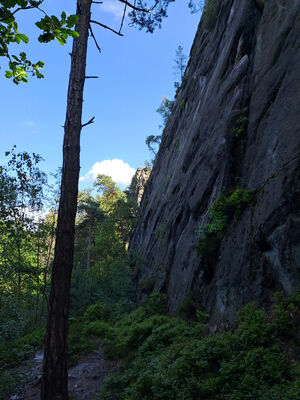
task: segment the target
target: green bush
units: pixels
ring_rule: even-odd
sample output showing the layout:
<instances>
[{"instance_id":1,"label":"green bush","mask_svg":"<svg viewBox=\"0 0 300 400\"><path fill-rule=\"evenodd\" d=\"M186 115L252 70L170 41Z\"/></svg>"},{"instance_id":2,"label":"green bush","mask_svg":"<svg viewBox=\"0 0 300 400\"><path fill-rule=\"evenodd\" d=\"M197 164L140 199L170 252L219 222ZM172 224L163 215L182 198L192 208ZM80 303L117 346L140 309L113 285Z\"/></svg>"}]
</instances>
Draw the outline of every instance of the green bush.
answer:
<instances>
[{"instance_id":1,"label":"green bush","mask_svg":"<svg viewBox=\"0 0 300 400\"><path fill-rule=\"evenodd\" d=\"M145 311L147 316L158 314L165 314L167 311L167 304L166 295L165 295L161 293L156 290L154 290L152 294L150 294L144 302L143 307Z\"/></svg>"},{"instance_id":2,"label":"green bush","mask_svg":"<svg viewBox=\"0 0 300 400\"><path fill-rule=\"evenodd\" d=\"M217 250L231 220L239 218L246 207L254 201L254 191L246 189L237 189L233 191L223 191L209 210L209 222L199 227L196 232L197 238L197 243L196 248L199 254L204 255L213 253Z\"/></svg>"},{"instance_id":3,"label":"green bush","mask_svg":"<svg viewBox=\"0 0 300 400\"><path fill-rule=\"evenodd\" d=\"M99 321L92 322L87 324L85 319L81 317L73 318L69 325L68 344L68 365L74 365L82 354L85 354L99 347L99 346L102 341L102 337L100 334L96 335L96 328L93 324L106 324ZM94 326L94 335L92 328ZM99 327L98 333L100 333L100 329Z\"/></svg>"},{"instance_id":4,"label":"green bush","mask_svg":"<svg viewBox=\"0 0 300 400\"><path fill-rule=\"evenodd\" d=\"M278 321L287 310L289 316L288 327L294 326L299 319L298 309L300 304L300 298L280 300L280 313L275 306L273 317L268 316L254 304L247 305L239 313L236 329L211 335L203 324L161 315L148 317L142 306L130 314L124 316L113 326L114 334L106 340L106 345L113 349L124 350L115 356L126 356L120 370L109 378L101 392L101 400L188 400L202 399L209 400L295 400L300 398L300 362L296 361L300 355L299 344L295 347L297 352L292 358L286 345L287 331L283 332Z\"/></svg>"},{"instance_id":5,"label":"green bush","mask_svg":"<svg viewBox=\"0 0 300 400\"><path fill-rule=\"evenodd\" d=\"M83 331L84 336L93 335L91 336L104 337L109 337L110 334L111 336L112 330L112 329L107 323L99 321L93 321L95 322L91 322L86 326L85 327Z\"/></svg>"},{"instance_id":6,"label":"green bush","mask_svg":"<svg viewBox=\"0 0 300 400\"><path fill-rule=\"evenodd\" d=\"M1 370L0 368L0 399L2 400L6 400L11 398L9 395L18 387L23 385L26 381L26 376L15 371L11 371Z\"/></svg>"},{"instance_id":7,"label":"green bush","mask_svg":"<svg viewBox=\"0 0 300 400\"><path fill-rule=\"evenodd\" d=\"M13 368L19 365L33 356L39 347L41 347L43 342L45 331L42 327L35 330L29 334L18 339L13 342L0 346L0 399L7 399L12 390L24 382L25 376L18 371L13 370Z\"/></svg>"},{"instance_id":8,"label":"green bush","mask_svg":"<svg viewBox=\"0 0 300 400\"><path fill-rule=\"evenodd\" d=\"M110 320L112 317L113 311L113 307L109 305L105 304L101 304L97 303L88 307L84 315L84 317L87 322L91 322L99 320L106 321Z\"/></svg>"},{"instance_id":9,"label":"green bush","mask_svg":"<svg viewBox=\"0 0 300 400\"><path fill-rule=\"evenodd\" d=\"M41 347L44 339L45 329L41 327L35 330L29 334L18 339L12 343L0 346L0 369L13 367L19 364L23 361L33 356L37 348Z\"/></svg>"},{"instance_id":10,"label":"green bush","mask_svg":"<svg viewBox=\"0 0 300 400\"><path fill-rule=\"evenodd\" d=\"M112 262L109 266L102 265L96 266L89 271L85 271L78 268L74 268L72 274L72 280L70 298L70 311L72 316L81 316L89 306L96 304L111 305L114 312L117 307L120 311L127 312L132 309L133 286L132 281L132 272L128 266L124 265L124 260L117 260Z\"/></svg>"}]
</instances>

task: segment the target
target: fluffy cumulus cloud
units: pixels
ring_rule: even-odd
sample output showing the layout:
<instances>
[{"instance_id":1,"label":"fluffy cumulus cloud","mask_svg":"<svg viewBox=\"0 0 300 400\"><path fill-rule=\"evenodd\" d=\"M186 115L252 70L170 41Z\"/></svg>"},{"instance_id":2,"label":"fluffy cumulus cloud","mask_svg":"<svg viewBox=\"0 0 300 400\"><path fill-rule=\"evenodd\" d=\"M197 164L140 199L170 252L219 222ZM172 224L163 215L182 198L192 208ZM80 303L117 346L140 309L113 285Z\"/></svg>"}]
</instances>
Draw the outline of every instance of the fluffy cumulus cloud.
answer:
<instances>
[{"instance_id":1,"label":"fluffy cumulus cloud","mask_svg":"<svg viewBox=\"0 0 300 400\"><path fill-rule=\"evenodd\" d=\"M96 162L92 167L88 173L84 176L80 178L80 181L91 181L95 180L98 174L102 174L110 176L114 182L118 184L125 185L129 185L133 176L135 172L135 169L130 167L129 164L120 159L115 159L111 160L104 160L100 162Z\"/></svg>"}]
</instances>

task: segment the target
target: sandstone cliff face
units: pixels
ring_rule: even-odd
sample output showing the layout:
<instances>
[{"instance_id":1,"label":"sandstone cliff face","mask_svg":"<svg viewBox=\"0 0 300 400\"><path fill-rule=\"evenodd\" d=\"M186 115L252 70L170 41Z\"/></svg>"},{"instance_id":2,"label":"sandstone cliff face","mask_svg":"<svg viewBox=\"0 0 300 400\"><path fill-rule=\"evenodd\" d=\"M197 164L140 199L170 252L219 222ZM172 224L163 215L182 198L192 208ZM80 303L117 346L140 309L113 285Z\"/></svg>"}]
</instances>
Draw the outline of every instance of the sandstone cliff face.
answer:
<instances>
[{"instance_id":1,"label":"sandstone cliff face","mask_svg":"<svg viewBox=\"0 0 300 400\"><path fill-rule=\"evenodd\" d=\"M198 303L210 314L212 322L232 322L236 312L242 304L255 300L265 305L272 299L272 292L279 290L290 292L300 286L300 91L300 0L222 0L210 21L201 20L192 50L183 85L177 96L173 112L164 131L161 146L141 203L142 214L131 241L131 254L137 254L136 276L141 298L152 286L167 293L171 313L175 313L188 294L192 292ZM246 207L238 218L231 220L213 257L200 256L196 250L197 239L196 230L208 222L210 207L226 187L234 190L237 186L255 190L255 203L250 207ZM237 138L237 128L241 131L242 140ZM238 125L242 118L244 122L242 127Z\"/></svg>"},{"instance_id":2,"label":"sandstone cliff face","mask_svg":"<svg viewBox=\"0 0 300 400\"><path fill-rule=\"evenodd\" d=\"M147 166L143 168L137 168L136 172L132 179L131 183L128 189L128 193L130 197L131 198L136 202L139 207L140 204L142 199L146 184L149 179L151 171L151 167Z\"/></svg>"}]
</instances>

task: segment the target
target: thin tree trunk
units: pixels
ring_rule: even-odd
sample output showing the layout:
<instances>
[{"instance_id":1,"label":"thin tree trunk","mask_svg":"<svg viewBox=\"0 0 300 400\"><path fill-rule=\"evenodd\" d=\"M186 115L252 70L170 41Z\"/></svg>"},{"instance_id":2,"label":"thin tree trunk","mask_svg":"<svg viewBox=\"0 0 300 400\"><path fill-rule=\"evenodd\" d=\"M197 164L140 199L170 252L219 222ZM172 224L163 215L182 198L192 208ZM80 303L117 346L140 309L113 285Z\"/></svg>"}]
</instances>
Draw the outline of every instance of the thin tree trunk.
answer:
<instances>
[{"instance_id":1,"label":"thin tree trunk","mask_svg":"<svg viewBox=\"0 0 300 400\"><path fill-rule=\"evenodd\" d=\"M73 263L75 218L77 205L78 185L80 165L80 140L83 93L84 86L90 11L92 0L77 0L77 9L78 21L76 25L76 30L80 36L74 40L71 58L71 69L69 81L66 118L64 127L63 162L60 203L59 204L54 261L53 265L47 324L43 370L41 400L68 400L67 342L69 298L71 275Z\"/></svg>"}]
</instances>

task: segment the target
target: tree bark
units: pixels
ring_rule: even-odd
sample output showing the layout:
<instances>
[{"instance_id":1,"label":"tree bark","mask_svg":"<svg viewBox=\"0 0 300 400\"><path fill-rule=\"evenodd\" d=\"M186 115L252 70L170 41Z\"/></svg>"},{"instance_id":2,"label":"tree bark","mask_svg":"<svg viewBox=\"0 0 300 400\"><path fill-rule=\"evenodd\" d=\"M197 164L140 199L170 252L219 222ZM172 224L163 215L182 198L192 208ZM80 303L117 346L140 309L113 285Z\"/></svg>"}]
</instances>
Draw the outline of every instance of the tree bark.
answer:
<instances>
[{"instance_id":1,"label":"tree bark","mask_svg":"<svg viewBox=\"0 0 300 400\"><path fill-rule=\"evenodd\" d=\"M85 78L85 74L90 15L90 11L92 0L77 0L77 9L78 21L75 28L80 36L74 39L71 57L71 70L69 80L66 117L64 128L63 159L61 190L56 235L55 251L52 275L47 324L43 370L41 400L68 400L67 340L70 283L73 264L74 240L74 230L77 205L78 185L80 166L80 141L83 93Z\"/></svg>"}]
</instances>

